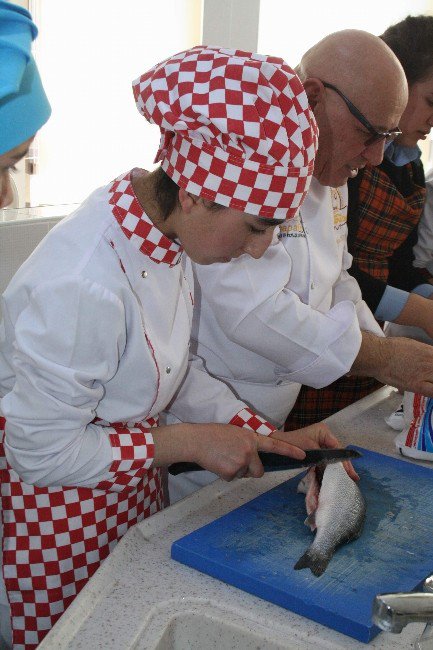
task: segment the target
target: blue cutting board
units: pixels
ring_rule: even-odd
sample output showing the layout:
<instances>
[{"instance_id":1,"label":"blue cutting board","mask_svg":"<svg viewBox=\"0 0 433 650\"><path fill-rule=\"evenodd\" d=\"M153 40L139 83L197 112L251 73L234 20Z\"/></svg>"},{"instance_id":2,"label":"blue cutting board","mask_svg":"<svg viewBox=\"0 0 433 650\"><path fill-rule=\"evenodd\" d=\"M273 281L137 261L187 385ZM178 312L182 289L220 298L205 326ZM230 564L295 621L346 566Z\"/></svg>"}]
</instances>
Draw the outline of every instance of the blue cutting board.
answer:
<instances>
[{"instance_id":1,"label":"blue cutting board","mask_svg":"<svg viewBox=\"0 0 433 650\"><path fill-rule=\"evenodd\" d=\"M309 569L294 571L294 564L313 540L313 534L303 523L306 515L304 496L296 492L300 476L285 482L229 513L173 543L171 552L172 558L252 594L318 622L363 642L369 642L380 631L371 621L372 603L375 595L382 592L411 591L418 587L425 577L433 572L433 471L409 461L395 459L354 446L364 455L354 463L361 478L360 485L367 504L367 513L363 534L358 540L339 547L324 574L318 578L312 575Z\"/></svg>"}]
</instances>

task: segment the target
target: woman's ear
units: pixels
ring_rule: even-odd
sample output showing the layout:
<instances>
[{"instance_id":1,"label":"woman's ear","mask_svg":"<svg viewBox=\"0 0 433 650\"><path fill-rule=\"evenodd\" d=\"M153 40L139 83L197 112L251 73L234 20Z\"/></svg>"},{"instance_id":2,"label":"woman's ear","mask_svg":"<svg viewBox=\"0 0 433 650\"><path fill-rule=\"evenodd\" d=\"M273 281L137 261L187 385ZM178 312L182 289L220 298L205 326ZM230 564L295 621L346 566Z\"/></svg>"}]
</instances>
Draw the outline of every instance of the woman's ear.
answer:
<instances>
[{"instance_id":1,"label":"woman's ear","mask_svg":"<svg viewBox=\"0 0 433 650\"><path fill-rule=\"evenodd\" d=\"M325 89L322 82L319 78L315 77L308 77L303 83L304 88L308 98L310 106L313 110L317 105L324 97Z\"/></svg>"},{"instance_id":2,"label":"woman's ear","mask_svg":"<svg viewBox=\"0 0 433 650\"><path fill-rule=\"evenodd\" d=\"M189 193L183 188L179 186L179 192L178 196L180 205L182 209L185 213L190 213L197 201L194 196Z\"/></svg>"}]
</instances>

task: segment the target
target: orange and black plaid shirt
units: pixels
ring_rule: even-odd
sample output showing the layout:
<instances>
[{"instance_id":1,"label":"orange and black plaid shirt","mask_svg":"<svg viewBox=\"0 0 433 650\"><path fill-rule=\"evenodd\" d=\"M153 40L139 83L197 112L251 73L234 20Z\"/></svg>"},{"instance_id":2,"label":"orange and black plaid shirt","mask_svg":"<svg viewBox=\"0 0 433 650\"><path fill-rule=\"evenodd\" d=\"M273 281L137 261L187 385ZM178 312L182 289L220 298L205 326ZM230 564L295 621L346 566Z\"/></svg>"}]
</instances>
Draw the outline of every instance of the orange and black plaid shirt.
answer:
<instances>
[{"instance_id":1,"label":"orange and black plaid shirt","mask_svg":"<svg viewBox=\"0 0 433 650\"><path fill-rule=\"evenodd\" d=\"M357 177L349 182L348 241L349 250L354 258L350 272L359 282L363 296L370 308L374 313L388 284L404 290L409 291L426 281L429 275L425 270L413 268L413 248L417 239L417 230L425 199L425 185L423 168L420 161L411 162L401 167L397 167L385 159L380 166L375 167L368 165L360 171Z\"/></svg>"}]
</instances>

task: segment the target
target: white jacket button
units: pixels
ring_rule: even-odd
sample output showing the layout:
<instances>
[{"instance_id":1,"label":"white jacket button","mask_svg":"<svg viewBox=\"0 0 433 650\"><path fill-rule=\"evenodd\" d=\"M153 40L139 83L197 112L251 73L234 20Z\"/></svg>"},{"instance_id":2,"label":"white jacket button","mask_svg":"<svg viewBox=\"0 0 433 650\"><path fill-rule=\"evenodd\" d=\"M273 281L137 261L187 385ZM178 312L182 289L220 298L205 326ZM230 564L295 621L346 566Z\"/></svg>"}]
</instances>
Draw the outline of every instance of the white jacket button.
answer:
<instances>
[{"instance_id":1,"label":"white jacket button","mask_svg":"<svg viewBox=\"0 0 433 650\"><path fill-rule=\"evenodd\" d=\"M170 366L166 366L166 370L165 368L166 374L170 374L171 370L171 367Z\"/></svg>"},{"instance_id":2,"label":"white jacket button","mask_svg":"<svg viewBox=\"0 0 433 650\"><path fill-rule=\"evenodd\" d=\"M142 278L147 278L148 275L147 271L143 270L141 274Z\"/></svg>"}]
</instances>

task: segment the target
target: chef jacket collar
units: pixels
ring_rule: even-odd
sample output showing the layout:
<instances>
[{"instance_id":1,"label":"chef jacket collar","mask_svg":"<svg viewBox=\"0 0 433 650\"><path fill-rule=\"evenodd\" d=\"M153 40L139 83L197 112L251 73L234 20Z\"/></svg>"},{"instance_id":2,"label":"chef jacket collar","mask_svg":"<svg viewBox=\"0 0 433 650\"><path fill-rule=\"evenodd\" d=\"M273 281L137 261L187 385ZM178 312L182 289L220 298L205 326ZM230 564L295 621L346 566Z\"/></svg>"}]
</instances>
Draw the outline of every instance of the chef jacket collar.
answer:
<instances>
[{"instance_id":1,"label":"chef jacket collar","mask_svg":"<svg viewBox=\"0 0 433 650\"><path fill-rule=\"evenodd\" d=\"M135 194L132 184L132 170L118 177L111 185L109 189L111 196L109 202L112 206L112 212L124 233L134 246L157 263L163 263L173 266L179 262L183 251L183 247L170 239L159 230L145 213Z\"/></svg>"}]
</instances>

